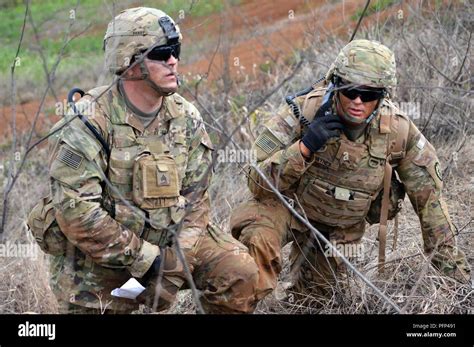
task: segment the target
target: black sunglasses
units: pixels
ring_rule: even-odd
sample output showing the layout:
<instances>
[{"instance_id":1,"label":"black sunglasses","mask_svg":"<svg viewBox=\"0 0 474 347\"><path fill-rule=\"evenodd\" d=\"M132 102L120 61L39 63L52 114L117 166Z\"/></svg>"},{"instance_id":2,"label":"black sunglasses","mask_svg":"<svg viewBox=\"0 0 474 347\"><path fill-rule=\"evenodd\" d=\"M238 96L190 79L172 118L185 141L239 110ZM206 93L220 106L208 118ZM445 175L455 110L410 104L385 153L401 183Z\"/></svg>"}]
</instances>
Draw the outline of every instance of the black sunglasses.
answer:
<instances>
[{"instance_id":1,"label":"black sunglasses","mask_svg":"<svg viewBox=\"0 0 474 347\"><path fill-rule=\"evenodd\" d=\"M179 61L181 44L179 43L174 43L176 44L159 46L154 48L147 54L147 58L151 60L160 61L167 61L171 56L172 54L177 60L178 58Z\"/></svg>"},{"instance_id":2,"label":"black sunglasses","mask_svg":"<svg viewBox=\"0 0 474 347\"><path fill-rule=\"evenodd\" d=\"M341 85L338 89L344 96L354 101L357 97L361 97L362 102L368 102L380 99L385 96L385 89L375 89L366 87L362 87L358 88L347 85Z\"/></svg>"}]
</instances>

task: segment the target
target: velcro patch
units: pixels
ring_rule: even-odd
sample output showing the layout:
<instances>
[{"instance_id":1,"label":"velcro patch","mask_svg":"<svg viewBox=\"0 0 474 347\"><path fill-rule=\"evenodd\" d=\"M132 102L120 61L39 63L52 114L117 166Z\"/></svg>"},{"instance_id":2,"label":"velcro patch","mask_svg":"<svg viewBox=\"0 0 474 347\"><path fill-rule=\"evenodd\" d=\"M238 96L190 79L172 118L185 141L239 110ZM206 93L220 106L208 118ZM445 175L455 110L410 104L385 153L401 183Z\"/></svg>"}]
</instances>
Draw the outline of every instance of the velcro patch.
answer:
<instances>
[{"instance_id":1,"label":"velcro patch","mask_svg":"<svg viewBox=\"0 0 474 347\"><path fill-rule=\"evenodd\" d=\"M293 116L288 115L288 116L284 118L285 122L291 127L297 126L296 125L296 121L291 117Z\"/></svg>"},{"instance_id":2,"label":"velcro patch","mask_svg":"<svg viewBox=\"0 0 474 347\"><path fill-rule=\"evenodd\" d=\"M260 135L256 142L256 145L266 153L269 154L273 152L278 146L279 145L276 139L271 137L271 135L266 131Z\"/></svg>"},{"instance_id":3,"label":"velcro patch","mask_svg":"<svg viewBox=\"0 0 474 347\"><path fill-rule=\"evenodd\" d=\"M79 168L84 158L83 156L67 148L63 147L62 147L59 152L57 156L57 159L68 166L76 170Z\"/></svg>"},{"instance_id":4,"label":"velcro patch","mask_svg":"<svg viewBox=\"0 0 474 347\"><path fill-rule=\"evenodd\" d=\"M426 138L421 134L420 133L420 137L416 145L420 151L421 150L424 148L424 147L426 143Z\"/></svg>"},{"instance_id":5,"label":"velcro patch","mask_svg":"<svg viewBox=\"0 0 474 347\"><path fill-rule=\"evenodd\" d=\"M170 176L168 172L160 172L158 169L157 174L157 185L160 186L170 186Z\"/></svg>"}]
</instances>

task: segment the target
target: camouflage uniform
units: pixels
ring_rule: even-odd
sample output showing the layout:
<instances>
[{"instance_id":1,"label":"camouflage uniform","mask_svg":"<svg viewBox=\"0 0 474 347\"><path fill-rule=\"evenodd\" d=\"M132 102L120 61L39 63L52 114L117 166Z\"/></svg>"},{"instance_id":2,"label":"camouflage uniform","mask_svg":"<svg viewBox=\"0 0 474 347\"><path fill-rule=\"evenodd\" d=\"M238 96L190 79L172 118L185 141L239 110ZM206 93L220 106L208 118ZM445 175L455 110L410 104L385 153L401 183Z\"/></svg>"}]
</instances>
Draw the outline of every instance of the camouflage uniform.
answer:
<instances>
[{"instance_id":1,"label":"camouflage uniform","mask_svg":"<svg viewBox=\"0 0 474 347\"><path fill-rule=\"evenodd\" d=\"M182 224L178 239L197 287L201 292L200 300L207 313L249 313L255 309L255 292L258 270L253 260L244 246L209 223L210 202L207 190L212 176L211 163L212 144L197 109L177 93L164 97L162 107L155 119L145 128L143 124L125 104L125 100L117 87L106 91L106 87L99 87L88 92L77 104L78 109L100 133L111 149L109 158L98 140L78 117L50 137L50 168L52 203L43 202L43 215L50 216L54 212L57 225L50 217L36 220L43 229L48 229L44 236L52 234L58 236L47 246L54 249L51 284L64 312L72 313L98 311L125 313L137 309L140 301L112 296L110 291L123 285L132 276L139 279L147 272L158 255L162 258L163 275L158 310L169 307L179 289L187 286L183 267L172 251L170 229ZM139 18L145 22L156 23L156 17L162 16L162 12L150 9L138 9ZM54 126L53 132L74 117L70 114ZM184 208L190 204L190 212L186 214ZM34 216L30 220L30 225L35 226ZM110 183L106 184L105 175Z\"/></svg>"},{"instance_id":2,"label":"camouflage uniform","mask_svg":"<svg viewBox=\"0 0 474 347\"><path fill-rule=\"evenodd\" d=\"M439 162L435 150L410 119L390 101L389 97L385 97L361 136L352 142L343 132L339 138L332 138L308 160L303 157L299 147L303 129L289 106L285 105L266 123L253 148L257 153L258 166L283 195L294 201L295 208L301 213L335 245L355 244L361 241L366 225L365 219L373 202L383 187L384 170L387 160L394 167L420 220L425 252L435 252L431 261L447 274L457 273L464 279L468 277L470 270L464 255L455 245L454 229L441 194L442 185ZM250 167L248 184L254 198L233 211L231 222L232 234L249 248L250 254L255 258L260 270L258 295L261 299L275 288L278 275L282 268L281 249L287 242L294 241L290 254L291 268L295 291L302 293L325 294L344 271L343 262L337 257L325 256L325 247L321 247L322 241L313 238L310 233L282 204L269 189L255 170ZM328 88L328 81L314 86L313 92L295 99L305 117L311 121L320 106ZM398 136L408 139L399 153L393 152ZM365 56L361 64L365 68L370 69L371 60Z\"/></svg>"}]
</instances>

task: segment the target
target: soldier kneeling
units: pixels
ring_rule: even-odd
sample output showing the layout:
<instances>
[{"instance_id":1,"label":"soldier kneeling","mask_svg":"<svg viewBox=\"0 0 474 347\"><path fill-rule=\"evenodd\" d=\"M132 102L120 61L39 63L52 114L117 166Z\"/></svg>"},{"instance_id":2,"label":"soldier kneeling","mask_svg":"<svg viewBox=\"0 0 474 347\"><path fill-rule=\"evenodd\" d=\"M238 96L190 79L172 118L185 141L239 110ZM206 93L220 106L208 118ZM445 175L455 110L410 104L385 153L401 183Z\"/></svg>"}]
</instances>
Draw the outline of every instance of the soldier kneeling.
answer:
<instances>
[{"instance_id":1,"label":"soldier kneeling","mask_svg":"<svg viewBox=\"0 0 474 347\"><path fill-rule=\"evenodd\" d=\"M359 243L365 231L366 219L373 223L380 222L380 269L383 270L386 230L390 201L396 208L398 197L402 198L405 190L420 220L425 251L432 254L432 263L444 273L466 282L470 279L470 268L463 253L456 247L454 228L441 194L442 184L439 162L435 150L409 118L394 106L390 99L390 92L396 85L396 70L394 53L382 44L366 40L354 40L343 48L328 72L324 81L314 86L309 94L297 98L293 107L284 106L268 123L254 144L259 168L282 194L295 202L295 208L335 245ZM258 295L260 299L275 289L278 275L282 269L281 249L286 243L293 241L290 257L295 292L326 295L344 269L341 258L329 256L321 240L313 237L312 233L285 208L255 169L250 167L248 185L255 198L232 211L231 226L233 235L245 244L256 261L260 271L258 287ZM390 194L388 189L396 180L396 173L401 181ZM381 202L382 209L377 213L377 202Z\"/></svg>"},{"instance_id":2,"label":"soldier kneeling","mask_svg":"<svg viewBox=\"0 0 474 347\"><path fill-rule=\"evenodd\" d=\"M137 309L141 301L160 310L171 306L178 290L186 285L187 277L176 247L178 241L195 284L201 293L200 300L206 313L249 313L254 311L258 268L245 247L229 235L223 233L209 223L210 204L208 190L212 175L211 164L212 145L198 110L176 92L179 84L177 73L182 35L172 19L160 10L148 8L132 8L122 12L109 24L104 40L106 66L118 76L118 83L112 87L99 87L89 91L75 106L87 118L79 119L73 111L54 126L50 140L50 166L51 198L45 198L33 210L29 217L29 226L43 249L53 255L51 286L59 301L61 313L127 313ZM132 276L148 288L135 299L113 296L111 292L125 284Z\"/></svg>"}]
</instances>

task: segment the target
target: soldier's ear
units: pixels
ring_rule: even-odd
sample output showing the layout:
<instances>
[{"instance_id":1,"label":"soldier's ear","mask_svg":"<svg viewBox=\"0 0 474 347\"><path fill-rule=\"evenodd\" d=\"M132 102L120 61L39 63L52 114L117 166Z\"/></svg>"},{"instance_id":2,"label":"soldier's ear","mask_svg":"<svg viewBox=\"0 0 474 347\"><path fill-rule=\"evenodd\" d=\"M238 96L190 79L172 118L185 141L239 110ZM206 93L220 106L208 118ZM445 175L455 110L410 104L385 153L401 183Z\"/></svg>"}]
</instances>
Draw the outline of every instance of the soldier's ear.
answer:
<instances>
[{"instance_id":1,"label":"soldier's ear","mask_svg":"<svg viewBox=\"0 0 474 347\"><path fill-rule=\"evenodd\" d=\"M124 71L123 76L123 77L128 78L133 78L138 77L141 75L140 68L140 64L134 64L137 58L138 57L134 56L130 59L129 65L128 63L128 68Z\"/></svg>"},{"instance_id":2,"label":"soldier's ear","mask_svg":"<svg viewBox=\"0 0 474 347\"><path fill-rule=\"evenodd\" d=\"M134 66L125 70L123 74L123 77L128 78L138 77L140 73L138 64Z\"/></svg>"}]
</instances>

